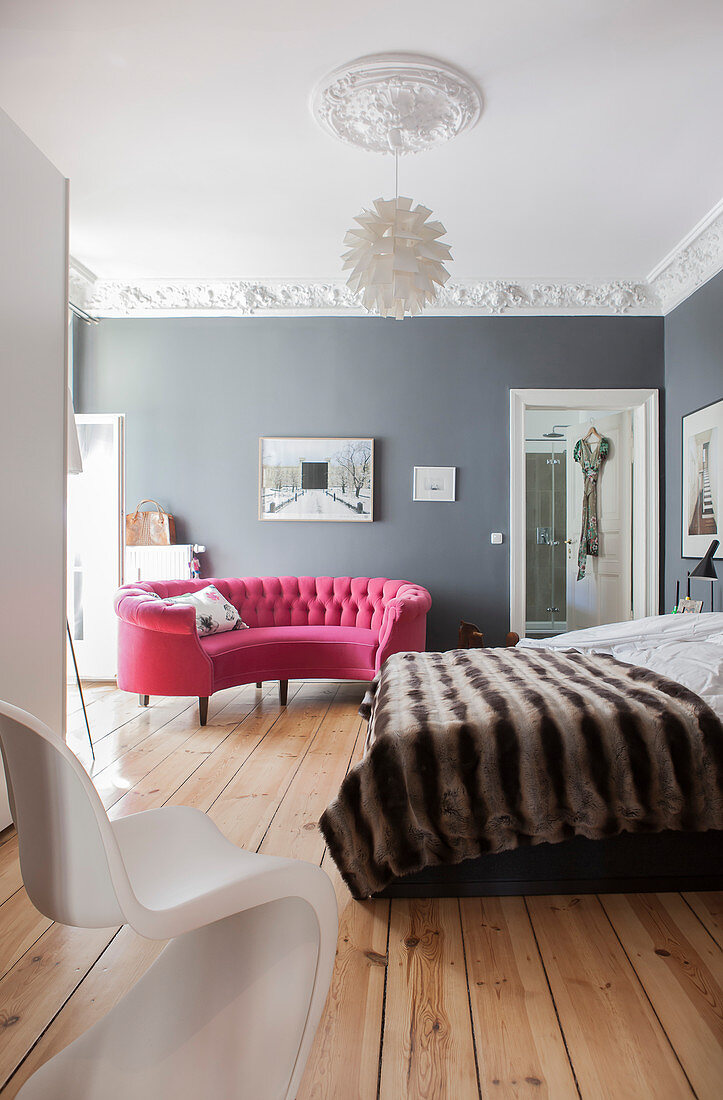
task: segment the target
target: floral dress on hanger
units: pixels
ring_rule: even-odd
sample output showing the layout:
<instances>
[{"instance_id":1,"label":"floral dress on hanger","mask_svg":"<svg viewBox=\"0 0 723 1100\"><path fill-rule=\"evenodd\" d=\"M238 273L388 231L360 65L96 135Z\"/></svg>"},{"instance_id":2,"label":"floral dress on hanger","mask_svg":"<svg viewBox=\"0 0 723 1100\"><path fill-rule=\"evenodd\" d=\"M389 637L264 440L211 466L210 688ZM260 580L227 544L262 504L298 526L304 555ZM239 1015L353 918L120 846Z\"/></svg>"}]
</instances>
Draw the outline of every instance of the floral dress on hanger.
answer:
<instances>
[{"instance_id":1,"label":"floral dress on hanger","mask_svg":"<svg viewBox=\"0 0 723 1100\"><path fill-rule=\"evenodd\" d=\"M579 439L575 445L573 456L575 461L581 465L584 481L582 507L582 524L578 555L578 571L577 580L583 579L585 575L587 555L598 556L599 550L599 542L597 508L597 483L600 469L609 452L609 440L601 436L599 444L594 450L584 437Z\"/></svg>"}]
</instances>

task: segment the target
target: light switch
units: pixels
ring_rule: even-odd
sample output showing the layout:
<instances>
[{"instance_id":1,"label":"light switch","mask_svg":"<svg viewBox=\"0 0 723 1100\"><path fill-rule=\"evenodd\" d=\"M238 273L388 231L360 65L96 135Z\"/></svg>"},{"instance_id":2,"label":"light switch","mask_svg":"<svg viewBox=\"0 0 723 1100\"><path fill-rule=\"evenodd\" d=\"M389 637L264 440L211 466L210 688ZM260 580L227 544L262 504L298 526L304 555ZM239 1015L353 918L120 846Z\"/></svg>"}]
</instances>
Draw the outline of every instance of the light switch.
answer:
<instances>
[{"instance_id":1,"label":"light switch","mask_svg":"<svg viewBox=\"0 0 723 1100\"><path fill-rule=\"evenodd\" d=\"M503 536L502 532L491 532L491 544L496 545L501 545L503 542Z\"/></svg>"}]
</instances>

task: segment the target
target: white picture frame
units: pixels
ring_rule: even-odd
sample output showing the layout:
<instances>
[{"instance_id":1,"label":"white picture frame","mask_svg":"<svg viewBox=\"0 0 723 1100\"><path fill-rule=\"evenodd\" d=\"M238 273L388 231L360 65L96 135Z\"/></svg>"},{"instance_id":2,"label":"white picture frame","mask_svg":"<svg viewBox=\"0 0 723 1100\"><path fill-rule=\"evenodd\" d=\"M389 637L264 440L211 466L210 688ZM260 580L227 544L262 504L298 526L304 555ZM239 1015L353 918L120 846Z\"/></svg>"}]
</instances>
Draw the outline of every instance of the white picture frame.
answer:
<instances>
[{"instance_id":1,"label":"white picture frame","mask_svg":"<svg viewBox=\"0 0 723 1100\"><path fill-rule=\"evenodd\" d=\"M259 520L271 522L346 522L361 523L373 521L374 458L374 439L365 437L259 437Z\"/></svg>"},{"instance_id":2,"label":"white picture frame","mask_svg":"<svg viewBox=\"0 0 723 1100\"><path fill-rule=\"evenodd\" d=\"M456 467L426 466L417 466L413 467L412 497L413 501L455 502L456 498Z\"/></svg>"},{"instance_id":3,"label":"white picture frame","mask_svg":"<svg viewBox=\"0 0 723 1100\"><path fill-rule=\"evenodd\" d=\"M723 420L723 399L685 415L682 419L682 558L703 558L713 539L720 539L721 545L714 555L716 559L723 558Z\"/></svg>"}]
</instances>

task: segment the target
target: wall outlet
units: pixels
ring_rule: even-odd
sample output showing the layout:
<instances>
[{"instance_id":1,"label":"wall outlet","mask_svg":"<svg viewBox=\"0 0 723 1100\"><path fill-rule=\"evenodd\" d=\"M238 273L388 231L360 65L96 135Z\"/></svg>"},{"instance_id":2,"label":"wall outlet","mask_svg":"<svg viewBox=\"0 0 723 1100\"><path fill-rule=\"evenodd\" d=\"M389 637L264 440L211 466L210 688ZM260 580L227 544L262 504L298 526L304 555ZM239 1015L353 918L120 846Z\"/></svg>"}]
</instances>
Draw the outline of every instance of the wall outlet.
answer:
<instances>
[{"instance_id":1,"label":"wall outlet","mask_svg":"<svg viewBox=\"0 0 723 1100\"><path fill-rule=\"evenodd\" d=\"M491 532L491 545L501 545L503 542L503 536L502 532Z\"/></svg>"}]
</instances>

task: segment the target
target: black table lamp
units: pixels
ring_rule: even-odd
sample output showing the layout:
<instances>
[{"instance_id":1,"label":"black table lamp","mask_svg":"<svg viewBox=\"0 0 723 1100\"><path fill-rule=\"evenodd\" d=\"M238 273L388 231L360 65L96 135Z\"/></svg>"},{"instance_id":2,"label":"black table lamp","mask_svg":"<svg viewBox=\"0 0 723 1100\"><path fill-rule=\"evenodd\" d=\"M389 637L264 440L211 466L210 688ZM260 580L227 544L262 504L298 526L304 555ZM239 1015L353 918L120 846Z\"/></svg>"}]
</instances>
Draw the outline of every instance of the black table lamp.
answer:
<instances>
[{"instance_id":1,"label":"black table lamp","mask_svg":"<svg viewBox=\"0 0 723 1100\"><path fill-rule=\"evenodd\" d=\"M713 557L719 545L719 540L714 539L711 543L706 553L699 563L689 574L690 578L708 579L712 582L711 587L711 612L713 609L713 583L718 579L716 570L713 561Z\"/></svg>"}]
</instances>

